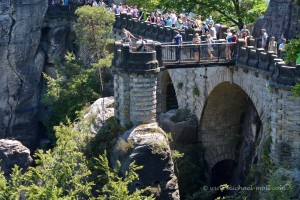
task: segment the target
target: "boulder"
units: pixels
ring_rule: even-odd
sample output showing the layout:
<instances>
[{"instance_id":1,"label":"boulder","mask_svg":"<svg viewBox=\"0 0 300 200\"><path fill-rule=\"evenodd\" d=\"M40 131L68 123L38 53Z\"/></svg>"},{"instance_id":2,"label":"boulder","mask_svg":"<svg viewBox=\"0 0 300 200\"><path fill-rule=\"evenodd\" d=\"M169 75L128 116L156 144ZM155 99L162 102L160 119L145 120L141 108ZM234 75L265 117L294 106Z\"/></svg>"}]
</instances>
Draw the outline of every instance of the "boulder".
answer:
<instances>
[{"instance_id":1,"label":"boulder","mask_svg":"<svg viewBox=\"0 0 300 200\"><path fill-rule=\"evenodd\" d=\"M0 160L2 160L0 165L3 172L4 172L5 176L8 176L12 171L11 169L16 165L17 165L21 168L26 169L30 166L33 160L30 155L30 151L27 147L23 146L21 142L14 140L0 139Z\"/></svg>"},{"instance_id":2,"label":"boulder","mask_svg":"<svg viewBox=\"0 0 300 200\"><path fill-rule=\"evenodd\" d=\"M91 132L95 134L98 132L103 125L106 120L114 116L114 97L106 97L104 98L100 98L91 105L88 109L84 116L85 121L93 120L93 122L90 127Z\"/></svg>"},{"instance_id":3,"label":"boulder","mask_svg":"<svg viewBox=\"0 0 300 200\"><path fill-rule=\"evenodd\" d=\"M162 129L166 132L170 132L172 135L173 141L176 143L193 143L197 142L197 134L198 130L197 119L195 115L191 115L187 110L181 110L177 109L179 110L172 110L162 114L160 120Z\"/></svg>"},{"instance_id":4,"label":"boulder","mask_svg":"<svg viewBox=\"0 0 300 200\"><path fill-rule=\"evenodd\" d=\"M135 187L144 188L150 185L151 189L150 192L155 195L156 199L160 199L164 200L169 199L179 199L178 181L174 171L174 164L171 157L171 152L166 134L163 131L156 123L152 124L146 124L135 127L126 132L118 138L111 154L111 160L112 166L116 167L117 160L121 160L121 174L124 175L128 169L131 162L135 161L136 164L144 168L136 172L139 174L139 180L134 183L132 187L133 191Z\"/></svg>"}]
</instances>

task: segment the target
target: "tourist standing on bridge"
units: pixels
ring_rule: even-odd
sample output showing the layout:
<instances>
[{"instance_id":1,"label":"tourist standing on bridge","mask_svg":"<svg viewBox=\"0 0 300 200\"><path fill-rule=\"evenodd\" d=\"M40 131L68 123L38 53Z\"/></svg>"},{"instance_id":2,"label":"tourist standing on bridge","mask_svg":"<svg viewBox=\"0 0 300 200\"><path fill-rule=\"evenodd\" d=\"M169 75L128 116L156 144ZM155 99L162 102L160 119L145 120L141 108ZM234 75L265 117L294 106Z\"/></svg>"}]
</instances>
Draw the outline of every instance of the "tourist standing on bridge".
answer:
<instances>
[{"instance_id":1,"label":"tourist standing on bridge","mask_svg":"<svg viewBox=\"0 0 300 200\"><path fill-rule=\"evenodd\" d=\"M286 39L284 38L283 37L282 42L279 46L279 58L283 59L284 57L285 51Z\"/></svg>"},{"instance_id":2,"label":"tourist standing on bridge","mask_svg":"<svg viewBox=\"0 0 300 200\"><path fill-rule=\"evenodd\" d=\"M262 36L261 47L265 49L266 52L268 50L268 46L267 42L268 38L268 33L267 35L266 29L261 29Z\"/></svg>"},{"instance_id":3,"label":"tourist standing on bridge","mask_svg":"<svg viewBox=\"0 0 300 200\"><path fill-rule=\"evenodd\" d=\"M212 39L217 40L217 35L216 30L212 23L209 23L209 34L211 35Z\"/></svg>"},{"instance_id":4,"label":"tourist standing on bridge","mask_svg":"<svg viewBox=\"0 0 300 200\"><path fill-rule=\"evenodd\" d=\"M269 43L268 47L268 51L272 51L276 53L274 54L277 54L277 41L276 43L275 38L276 37L272 36L271 41Z\"/></svg>"},{"instance_id":5,"label":"tourist standing on bridge","mask_svg":"<svg viewBox=\"0 0 300 200\"><path fill-rule=\"evenodd\" d=\"M196 61L199 61L200 55L200 46L199 44L201 43L201 39L198 33L196 33L195 36L192 41L193 44L197 44L194 46L194 57Z\"/></svg>"},{"instance_id":6,"label":"tourist standing on bridge","mask_svg":"<svg viewBox=\"0 0 300 200\"><path fill-rule=\"evenodd\" d=\"M229 44L226 44L226 60L230 60L232 59L231 56L231 46L230 42L231 44L233 41L233 37L232 33L230 29L227 29L227 33L225 34L227 34L226 39L227 43L229 43Z\"/></svg>"},{"instance_id":7,"label":"tourist standing on bridge","mask_svg":"<svg viewBox=\"0 0 300 200\"><path fill-rule=\"evenodd\" d=\"M179 32L180 31L176 31L176 35L173 39L173 43L174 41L176 45L175 50L176 48L176 61L179 62L181 58L181 54L180 56L181 52L182 38L182 37Z\"/></svg>"},{"instance_id":8,"label":"tourist standing on bridge","mask_svg":"<svg viewBox=\"0 0 300 200\"><path fill-rule=\"evenodd\" d=\"M244 24L242 29L241 30L239 34L241 38L242 36L243 38L243 33L246 32L247 36L250 36L250 32L247 28L245 24Z\"/></svg>"},{"instance_id":9,"label":"tourist standing on bridge","mask_svg":"<svg viewBox=\"0 0 300 200\"><path fill-rule=\"evenodd\" d=\"M212 39L210 34L207 34L207 40L206 40L208 44L208 51L209 59L212 59L210 60L214 59L214 58L213 54L212 54L214 50L213 47L214 42L213 39Z\"/></svg>"}]
</instances>

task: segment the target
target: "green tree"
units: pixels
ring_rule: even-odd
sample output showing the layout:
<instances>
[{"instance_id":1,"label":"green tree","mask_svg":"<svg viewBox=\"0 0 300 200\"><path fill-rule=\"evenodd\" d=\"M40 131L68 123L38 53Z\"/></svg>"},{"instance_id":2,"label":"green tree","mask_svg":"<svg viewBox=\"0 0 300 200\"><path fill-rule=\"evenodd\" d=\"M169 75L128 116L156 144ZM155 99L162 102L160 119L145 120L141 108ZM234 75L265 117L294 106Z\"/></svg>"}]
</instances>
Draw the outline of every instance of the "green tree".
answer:
<instances>
[{"instance_id":1,"label":"green tree","mask_svg":"<svg viewBox=\"0 0 300 200\"><path fill-rule=\"evenodd\" d=\"M148 9L146 10L151 11L158 7L159 3L159 0L150 0L146 1L138 0L129 0L127 1L129 5L137 5L139 9L140 8L141 8L145 10Z\"/></svg>"},{"instance_id":2,"label":"green tree","mask_svg":"<svg viewBox=\"0 0 300 200\"><path fill-rule=\"evenodd\" d=\"M45 104L50 106L50 113L44 121L48 129L48 130L52 130L52 127L59 124L61 122L66 123L66 116L72 120L76 119L76 112L82 110L83 107L90 104L91 102L96 100L100 96L99 91L99 78L97 74L97 67L85 68L82 60L76 58L73 53L67 53L65 57L65 63L61 65L56 67L56 76L57 77L53 78L45 74L44 75L47 81L47 89L46 93L43 97L43 101Z\"/></svg>"},{"instance_id":3,"label":"green tree","mask_svg":"<svg viewBox=\"0 0 300 200\"><path fill-rule=\"evenodd\" d=\"M219 19L225 22L229 21L240 28L245 22L247 24L254 23L259 16L263 15L263 14L267 8L267 4L265 0L160 0L157 6L166 9L174 9L180 12L186 12L193 11L202 15L207 16L214 13L214 16L219 16ZM131 0L145 8L148 1L138 0Z\"/></svg>"},{"instance_id":4,"label":"green tree","mask_svg":"<svg viewBox=\"0 0 300 200\"><path fill-rule=\"evenodd\" d=\"M104 195L99 196L98 200L99 199L121 200L151 200L155 199L152 196L148 197L147 196L143 196L143 191L144 193L146 189L136 189L131 195L129 192L128 186L134 181L138 180L138 175L135 171L142 169L142 166L136 166L134 162L133 162L129 165L129 169L126 173L125 177L119 177L119 174L121 166L120 162L118 162L117 166L113 169L109 168L109 164L105 151L104 155L100 155L98 159L95 159L98 161L98 165L96 165L96 169L103 171L102 175L97 176L101 180L105 180L106 184L101 189L101 193Z\"/></svg>"},{"instance_id":5,"label":"green tree","mask_svg":"<svg viewBox=\"0 0 300 200\"><path fill-rule=\"evenodd\" d=\"M286 55L284 59L287 62L295 63L299 53L300 53L300 35L295 39L293 39L289 40L289 43L285 45Z\"/></svg>"},{"instance_id":6,"label":"green tree","mask_svg":"<svg viewBox=\"0 0 300 200\"><path fill-rule=\"evenodd\" d=\"M108 45L113 41L110 38L112 31L112 25L114 21L114 15L110 13L107 9L100 7L83 6L77 9L75 12L78 18L73 27L77 36L77 41L81 46L84 51L80 58L76 58L73 53L67 53L65 57L65 62L56 66L56 77L52 77L45 75L47 82L47 90L46 95L44 95L43 101L45 104L50 106L50 112L47 118L44 122L52 134L53 132L52 127L59 124L61 122L66 123L66 116L73 121L77 116L76 112L82 110L83 107L94 101L101 96L101 91L103 91L101 71L101 67L107 67L111 66L112 55L106 50Z\"/></svg>"},{"instance_id":7,"label":"green tree","mask_svg":"<svg viewBox=\"0 0 300 200\"><path fill-rule=\"evenodd\" d=\"M88 135L84 132L78 131L74 123L68 122L68 124L55 127L57 138L56 147L52 150L45 151L40 150L35 153L35 167L31 167L23 174L21 169L17 166L14 167L10 176L10 180L7 181L3 173L0 168L0 200L13 200L18 199L22 196L29 200L52 200L95 199L106 199L143 200L152 200L152 197L146 197L142 194L145 190L137 190L130 194L129 187L132 182L139 179L136 171L142 168L132 163L127 174L123 177L119 177L120 164L114 169L110 169L106 153L99 156L94 165L96 169L92 173L88 166L89 161L83 153L88 145L87 140ZM96 188L101 191L100 196L92 194L92 190L94 185L102 187ZM98 181L103 184L98 184L91 181L95 175L100 175Z\"/></svg>"},{"instance_id":8,"label":"green tree","mask_svg":"<svg viewBox=\"0 0 300 200\"><path fill-rule=\"evenodd\" d=\"M111 62L112 56L108 54L107 48L107 44L111 42L110 38L112 33L112 26L115 20L115 16L104 7L98 7L84 6L77 9L74 13L79 17L74 25L74 30L77 36L77 42L85 48L84 56L85 55L93 60L94 58L94 66L97 66L99 71L100 86L100 90L103 91L101 67L106 66L110 66Z\"/></svg>"},{"instance_id":9,"label":"green tree","mask_svg":"<svg viewBox=\"0 0 300 200\"><path fill-rule=\"evenodd\" d=\"M300 34L297 38L289 40L289 43L285 45L286 55L284 59L286 63L290 63L295 64L299 54L300 54ZM298 80L298 83L293 87L292 92L295 97L296 97L300 96L300 80Z\"/></svg>"}]
</instances>

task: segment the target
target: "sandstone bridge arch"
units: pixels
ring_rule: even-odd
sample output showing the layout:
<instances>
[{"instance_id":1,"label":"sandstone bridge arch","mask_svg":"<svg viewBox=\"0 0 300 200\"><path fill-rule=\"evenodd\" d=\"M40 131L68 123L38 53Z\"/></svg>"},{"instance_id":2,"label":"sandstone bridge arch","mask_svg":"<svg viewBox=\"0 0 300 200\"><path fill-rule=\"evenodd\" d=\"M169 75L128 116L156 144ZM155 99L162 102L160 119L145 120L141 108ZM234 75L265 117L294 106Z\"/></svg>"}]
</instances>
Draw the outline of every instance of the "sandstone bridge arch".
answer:
<instances>
[{"instance_id":1,"label":"sandstone bridge arch","mask_svg":"<svg viewBox=\"0 0 300 200\"><path fill-rule=\"evenodd\" d=\"M248 71L235 67L220 67L217 66L205 68L167 69L174 85L182 85L182 87L175 87L178 103L180 108L187 108L197 116L199 129L198 134L198 142L202 144L205 151L204 156L210 170L217 171L216 166L222 167L231 166L227 171L232 171L235 167L235 172L231 174L230 179L234 179L234 176L238 177L246 172L245 166L250 166L255 156L257 150L262 138L272 134L271 123L273 107L276 103L276 94L271 91L269 85L269 78L254 72ZM199 91L199 95L195 95L195 87Z\"/></svg>"}]
</instances>

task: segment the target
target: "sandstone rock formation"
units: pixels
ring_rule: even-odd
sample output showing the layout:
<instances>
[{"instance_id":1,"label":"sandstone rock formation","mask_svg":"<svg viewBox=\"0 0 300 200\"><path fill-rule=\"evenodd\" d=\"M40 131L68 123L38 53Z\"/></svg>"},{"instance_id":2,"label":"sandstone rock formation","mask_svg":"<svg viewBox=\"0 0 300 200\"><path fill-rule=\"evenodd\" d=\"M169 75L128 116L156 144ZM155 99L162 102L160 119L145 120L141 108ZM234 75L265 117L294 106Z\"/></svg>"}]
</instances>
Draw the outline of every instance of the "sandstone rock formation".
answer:
<instances>
[{"instance_id":1,"label":"sandstone rock formation","mask_svg":"<svg viewBox=\"0 0 300 200\"><path fill-rule=\"evenodd\" d=\"M151 191L155 194L156 198L164 200L169 199L179 199L179 193L177 179L174 172L174 165L171 156L171 151L163 130L156 125L158 124L144 124L146 125L141 125L129 130L119 137L111 155L111 161L114 167L119 159L121 162L121 173L124 175L130 163L134 161L138 165L143 166L143 169L138 171L139 176L139 180L135 183L135 187L142 187L151 186Z\"/></svg>"},{"instance_id":2,"label":"sandstone rock formation","mask_svg":"<svg viewBox=\"0 0 300 200\"><path fill-rule=\"evenodd\" d=\"M112 97L106 97L104 98L100 98L91 105L88 110L84 116L84 119L87 120L92 119L93 121L90 128L91 132L96 134L102 126L107 119L114 116L114 98Z\"/></svg>"},{"instance_id":3,"label":"sandstone rock formation","mask_svg":"<svg viewBox=\"0 0 300 200\"><path fill-rule=\"evenodd\" d=\"M198 128L197 123L197 119L195 115L192 115L187 112L189 111L183 110L172 110L168 112L163 114L162 113L160 120L162 129L166 132L170 132L175 143L195 143L196 140L197 142L197 132Z\"/></svg>"},{"instance_id":4,"label":"sandstone rock formation","mask_svg":"<svg viewBox=\"0 0 300 200\"><path fill-rule=\"evenodd\" d=\"M35 146L37 135L37 111L39 96L39 86L45 60L45 56L39 45L44 16L47 9L47 0L4 0L0 2L0 24L1 22L0 34L1 38L0 43L0 84L0 89L1 93L0 100L0 138L14 138L20 141L25 145L29 147Z\"/></svg>"},{"instance_id":5,"label":"sandstone rock formation","mask_svg":"<svg viewBox=\"0 0 300 200\"><path fill-rule=\"evenodd\" d=\"M254 27L253 36L256 38L261 36L260 29L265 28L271 37L273 35L278 39L284 37L288 39L295 38L300 32L300 24L298 21L300 17L300 6L294 3L294 0L270 0L270 2L267 11L266 11L263 19L259 18L257 22Z\"/></svg>"},{"instance_id":6,"label":"sandstone rock formation","mask_svg":"<svg viewBox=\"0 0 300 200\"><path fill-rule=\"evenodd\" d=\"M1 169L5 174L7 176L11 173L11 169L16 165L17 165L22 168L26 169L32 162L33 161L30 155L30 150L24 146L20 142L16 140L12 140L0 139L0 160L2 160L0 164L1 168Z\"/></svg>"}]
</instances>

